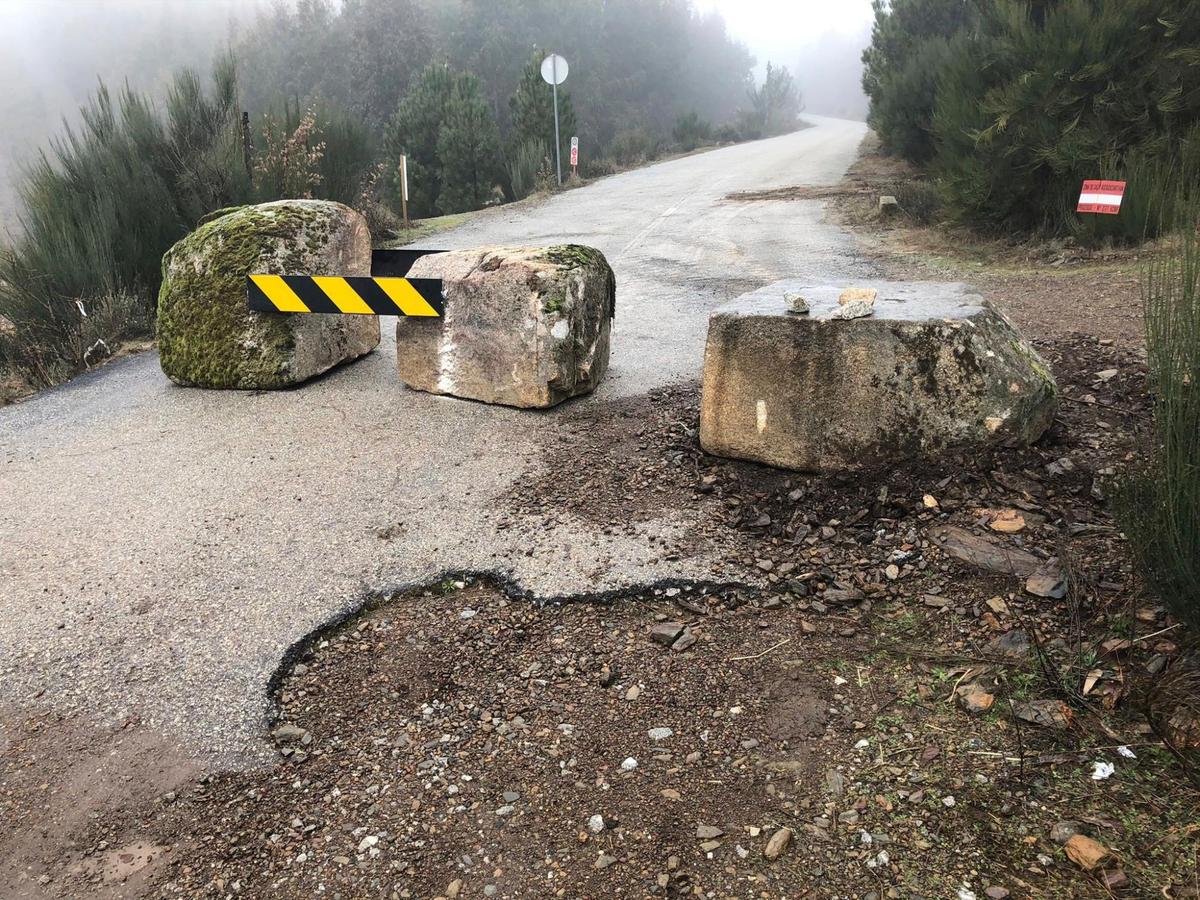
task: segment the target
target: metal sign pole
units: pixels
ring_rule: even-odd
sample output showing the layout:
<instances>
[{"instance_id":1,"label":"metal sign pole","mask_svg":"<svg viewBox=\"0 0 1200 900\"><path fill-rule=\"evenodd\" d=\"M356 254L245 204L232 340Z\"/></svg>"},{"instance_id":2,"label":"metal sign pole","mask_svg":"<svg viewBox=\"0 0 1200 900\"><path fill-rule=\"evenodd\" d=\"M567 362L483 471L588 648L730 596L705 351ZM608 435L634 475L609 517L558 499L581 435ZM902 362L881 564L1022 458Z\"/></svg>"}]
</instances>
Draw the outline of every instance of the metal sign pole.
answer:
<instances>
[{"instance_id":1,"label":"metal sign pole","mask_svg":"<svg viewBox=\"0 0 1200 900\"><path fill-rule=\"evenodd\" d=\"M557 54L553 54L551 58L552 60L552 70L553 78L552 83L554 110L555 140L555 149L557 176L558 184L561 188L562 182L561 159L561 143L559 133L559 116L557 98Z\"/></svg>"}]
</instances>

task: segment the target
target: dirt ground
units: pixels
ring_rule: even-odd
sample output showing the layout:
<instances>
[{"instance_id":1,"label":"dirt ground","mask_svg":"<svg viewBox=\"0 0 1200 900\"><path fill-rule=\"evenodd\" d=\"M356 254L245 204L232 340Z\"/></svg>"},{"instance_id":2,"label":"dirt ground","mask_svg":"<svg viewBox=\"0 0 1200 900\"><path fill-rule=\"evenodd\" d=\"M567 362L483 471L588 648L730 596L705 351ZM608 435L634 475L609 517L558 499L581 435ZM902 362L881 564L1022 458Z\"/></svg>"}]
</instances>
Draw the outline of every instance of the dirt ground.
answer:
<instances>
[{"instance_id":1,"label":"dirt ground","mask_svg":"<svg viewBox=\"0 0 1200 900\"><path fill-rule=\"evenodd\" d=\"M727 897L768 898L1200 897L1200 792L1171 748L1195 739L1166 687L1182 666L1180 628L1140 590L1112 513L1113 476L1137 456L1148 425L1149 404L1139 336L1136 260L1051 251L957 243L949 233L865 220L856 226L866 249L899 277L962 278L980 285L1028 332L1058 378L1063 402L1053 428L1036 446L924 462L897 459L875 471L819 479L706 456L697 447L698 387L686 383L597 412L574 406L546 452L589 462L496 502L512 517L584 517L604 528L623 529L665 504L701 506L705 527L721 531L744 578L721 584L667 583L629 594L536 605L504 583L466 572L400 596L377 598L358 616L313 638L283 665L275 690L277 766L248 772L202 772L135 722L103 731L27 709L0 716L0 897L137 898ZM842 187L831 214L852 218L876 187Z\"/></svg>"}]
</instances>

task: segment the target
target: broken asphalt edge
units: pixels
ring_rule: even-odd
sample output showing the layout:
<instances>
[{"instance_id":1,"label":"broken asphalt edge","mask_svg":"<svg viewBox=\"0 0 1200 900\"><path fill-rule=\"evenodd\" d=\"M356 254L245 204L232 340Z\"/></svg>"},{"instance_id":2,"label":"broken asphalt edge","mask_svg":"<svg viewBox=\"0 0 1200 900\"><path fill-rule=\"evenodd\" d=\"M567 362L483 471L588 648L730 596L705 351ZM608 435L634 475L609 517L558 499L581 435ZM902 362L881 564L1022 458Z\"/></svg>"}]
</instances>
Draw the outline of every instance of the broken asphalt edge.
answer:
<instances>
[{"instance_id":1,"label":"broken asphalt edge","mask_svg":"<svg viewBox=\"0 0 1200 900\"><path fill-rule=\"evenodd\" d=\"M555 595L543 597L506 574L492 570L444 570L434 575L364 592L332 613L322 622L288 646L283 652L265 687L265 707L263 719L263 739L267 737L271 728L279 721L278 693L288 672L316 643L337 631L353 619L397 602L406 596L441 584L449 580L467 580L486 583L498 590L510 601L530 603L543 608L579 603L600 605L615 603L650 591L677 588L703 592L734 590L749 591L756 597L768 592L769 588L746 581L719 581L665 578L599 591Z\"/></svg>"}]
</instances>

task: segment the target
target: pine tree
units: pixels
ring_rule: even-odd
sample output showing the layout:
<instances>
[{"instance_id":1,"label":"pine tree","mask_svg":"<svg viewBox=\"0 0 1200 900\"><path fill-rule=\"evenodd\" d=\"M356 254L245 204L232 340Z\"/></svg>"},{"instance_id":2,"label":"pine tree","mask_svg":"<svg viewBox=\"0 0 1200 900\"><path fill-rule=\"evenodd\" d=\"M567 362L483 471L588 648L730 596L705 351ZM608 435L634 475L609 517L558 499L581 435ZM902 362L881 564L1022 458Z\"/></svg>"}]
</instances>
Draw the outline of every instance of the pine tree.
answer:
<instances>
[{"instance_id":1,"label":"pine tree","mask_svg":"<svg viewBox=\"0 0 1200 900\"><path fill-rule=\"evenodd\" d=\"M491 198L498 179L500 158L498 127L482 95L479 79L474 74L462 73L456 79L437 142L439 163L441 171L441 189L438 199L438 206L442 214L480 208Z\"/></svg>"},{"instance_id":2,"label":"pine tree","mask_svg":"<svg viewBox=\"0 0 1200 900\"><path fill-rule=\"evenodd\" d=\"M410 214L416 217L434 215L438 208L438 199L442 191L441 168L439 157L439 138L451 101L456 79L446 63L433 63L425 68L405 96L387 130L385 141L387 169L394 206L400 208L399 166L401 154L407 154Z\"/></svg>"},{"instance_id":3,"label":"pine tree","mask_svg":"<svg viewBox=\"0 0 1200 900\"><path fill-rule=\"evenodd\" d=\"M526 66L516 90L509 102L513 124L515 146L542 144L552 153L555 141L553 88L541 78L540 69L543 54L534 54ZM569 93L559 86L558 92L560 151L565 166L569 158L570 137L577 135L577 124L575 110Z\"/></svg>"}]
</instances>

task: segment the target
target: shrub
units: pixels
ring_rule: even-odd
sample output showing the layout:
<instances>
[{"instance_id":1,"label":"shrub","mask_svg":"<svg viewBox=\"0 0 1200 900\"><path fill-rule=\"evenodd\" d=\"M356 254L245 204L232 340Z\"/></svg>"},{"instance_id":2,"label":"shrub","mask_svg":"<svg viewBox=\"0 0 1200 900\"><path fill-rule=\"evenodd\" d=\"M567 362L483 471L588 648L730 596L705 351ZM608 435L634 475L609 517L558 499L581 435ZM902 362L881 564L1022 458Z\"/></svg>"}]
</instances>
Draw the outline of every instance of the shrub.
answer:
<instances>
[{"instance_id":1,"label":"shrub","mask_svg":"<svg viewBox=\"0 0 1200 900\"><path fill-rule=\"evenodd\" d=\"M1061 234L1080 230L1074 209L1082 180L1108 172L1129 171L1134 178L1155 160L1168 164L1177 144L1200 116L1200 52L1200 18L1187 12L1184 3L1158 0L1065 0L1038 8L997 0L975 34L955 37L939 75L934 123L937 151L936 167L948 207L956 218L987 229ZM1135 186L1139 193L1114 228L1138 237L1161 217L1151 214L1148 191L1158 179L1152 171Z\"/></svg>"},{"instance_id":2,"label":"shrub","mask_svg":"<svg viewBox=\"0 0 1200 900\"><path fill-rule=\"evenodd\" d=\"M937 185L923 179L911 179L895 183L892 191L902 211L918 224L932 224L938 217L941 212L941 203Z\"/></svg>"},{"instance_id":3,"label":"shrub","mask_svg":"<svg viewBox=\"0 0 1200 900\"><path fill-rule=\"evenodd\" d=\"M1200 299L1200 202L1180 203L1186 211L1179 239L1170 250L1146 264L1143 289L1147 352L1154 403L1153 443L1144 469L1130 473L1119 494L1118 510L1146 580L1179 619L1200 627L1200 438Z\"/></svg>"},{"instance_id":4,"label":"shrub","mask_svg":"<svg viewBox=\"0 0 1200 900\"><path fill-rule=\"evenodd\" d=\"M694 110L677 118L673 131L674 140L681 150L689 152L706 143L711 139L712 129L711 124L702 119Z\"/></svg>"},{"instance_id":5,"label":"shrub","mask_svg":"<svg viewBox=\"0 0 1200 900\"><path fill-rule=\"evenodd\" d=\"M539 171L548 155L546 145L539 140L525 140L520 143L511 154L506 165L511 199L520 200L532 193L537 185Z\"/></svg>"},{"instance_id":6,"label":"shrub","mask_svg":"<svg viewBox=\"0 0 1200 900\"><path fill-rule=\"evenodd\" d=\"M615 135L607 151L619 165L632 165L657 159L662 154L662 141L643 127L622 130Z\"/></svg>"},{"instance_id":7,"label":"shrub","mask_svg":"<svg viewBox=\"0 0 1200 900\"><path fill-rule=\"evenodd\" d=\"M214 68L212 89L206 96L193 72L178 73L167 96L165 117L158 116L145 98L126 87L115 99L103 85L82 112L82 126L68 130L24 174L18 190L23 201L22 232L0 252L0 313L14 325L3 350L10 366L25 373L36 384L48 384L87 364L84 352L99 339L119 339L119 335L96 335L94 329L105 322L149 322L161 277L160 256L209 210L249 200L250 185L243 157L233 64L225 59ZM134 315L80 315L98 301L104 309L122 307L130 297L139 308Z\"/></svg>"}]
</instances>

